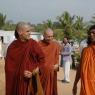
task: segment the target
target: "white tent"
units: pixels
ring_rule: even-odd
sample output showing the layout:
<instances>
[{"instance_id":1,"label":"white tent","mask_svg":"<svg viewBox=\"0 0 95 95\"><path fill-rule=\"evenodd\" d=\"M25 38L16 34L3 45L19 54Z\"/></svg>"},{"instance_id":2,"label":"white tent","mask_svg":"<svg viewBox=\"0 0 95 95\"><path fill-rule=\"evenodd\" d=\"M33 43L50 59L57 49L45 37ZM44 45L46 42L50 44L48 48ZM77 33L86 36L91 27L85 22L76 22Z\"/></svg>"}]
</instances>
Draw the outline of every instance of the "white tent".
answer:
<instances>
[{"instance_id":1,"label":"white tent","mask_svg":"<svg viewBox=\"0 0 95 95\"><path fill-rule=\"evenodd\" d=\"M0 36L3 41L3 43L9 43L15 39L14 35L14 31L8 31L0 30Z\"/></svg>"},{"instance_id":2,"label":"white tent","mask_svg":"<svg viewBox=\"0 0 95 95\"><path fill-rule=\"evenodd\" d=\"M12 42L15 38L14 33L14 31L8 31L0 30L0 37L2 38L3 42L3 43L7 44ZM38 32L31 32L31 36L30 37L37 41L43 38L42 34Z\"/></svg>"},{"instance_id":3,"label":"white tent","mask_svg":"<svg viewBox=\"0 0 95 95\"><path fill-rule=\"evenodd\" d=\"M6 56L6 52L9 45L13 40L15 40L14 32L16 31L8 31L0 30L0 37L3 42L2 49L1 51L3 52L3 55L1 55L5 57ZM43 37L41 33L37 32L31 32L31 33L30 37L37 41L42 39ZM0 54L1 54L1 53L0 52Z\"/></svg>"}]
</instances>

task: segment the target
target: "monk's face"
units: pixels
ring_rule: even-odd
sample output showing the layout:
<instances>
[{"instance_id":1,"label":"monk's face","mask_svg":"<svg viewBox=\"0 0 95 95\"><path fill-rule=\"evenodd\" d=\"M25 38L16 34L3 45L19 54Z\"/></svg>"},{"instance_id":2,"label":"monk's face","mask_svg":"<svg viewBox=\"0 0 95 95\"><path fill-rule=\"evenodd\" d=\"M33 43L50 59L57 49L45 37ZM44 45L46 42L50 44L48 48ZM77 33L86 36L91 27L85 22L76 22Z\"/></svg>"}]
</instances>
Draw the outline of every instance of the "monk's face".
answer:
<instances>
[{"instance_id":1,"label":"monk's face","mask_svg":"<svg viewBox=\"0 0 95 95\"><path fill-rule=\"evenodd\" d=\"M89 35L91 39L92 42L95 42L95 29L93 29L90 31L90 35Z\"/></svg>"},{"instance_id":2,"label":"monk's face","mask_svg":"<svg viewBox=\"0 0 95 95\"><path fill-rule=\"evenodd\" d=\"M32 28L28 25L23 26L19 31L18 31L20 39L23 41L25 41L29 39L30 39L31 29Z\"/></svg>"},{"instance_id":3,"label":"monk's face","mask_svg":"<svg viewBox=\"0 0 95 95\"><path fill-rule=\"evenodd\" d=\"M53 39L53 32L48 32L48 31L44 33L44 38L45 42L50 43Z\"/></svg>"}]
</instances>

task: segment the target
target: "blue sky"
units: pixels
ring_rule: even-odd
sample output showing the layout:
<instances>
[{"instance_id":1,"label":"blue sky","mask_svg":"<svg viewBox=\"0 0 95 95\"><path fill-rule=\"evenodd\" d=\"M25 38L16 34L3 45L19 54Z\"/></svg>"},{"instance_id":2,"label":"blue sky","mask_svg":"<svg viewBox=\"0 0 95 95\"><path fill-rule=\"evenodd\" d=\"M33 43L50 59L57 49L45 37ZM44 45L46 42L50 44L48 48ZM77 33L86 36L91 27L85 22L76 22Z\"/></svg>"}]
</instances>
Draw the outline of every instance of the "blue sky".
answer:
<instances>
[{"instance_id":1,"label":"blue sky","mask_svg":"<svg viewBox=\"0 0 95 95\"><path fill-rule=\"evenodd\" d=\"M92 19L90 18L94 15L95 11L95 0L0 0L0 12L7 15L7 20L11 20L16 23L16 22L21 21L25 21L30 22L34 24L38 23L42 23L42 22L47 20L48 19L52 19L50 20L55 21L57 16L60 16L64 11L68 11L71 15L72 17L72 15L76 15L84 17L84 20L88 21Z\"/></svg>"}]
</instances>

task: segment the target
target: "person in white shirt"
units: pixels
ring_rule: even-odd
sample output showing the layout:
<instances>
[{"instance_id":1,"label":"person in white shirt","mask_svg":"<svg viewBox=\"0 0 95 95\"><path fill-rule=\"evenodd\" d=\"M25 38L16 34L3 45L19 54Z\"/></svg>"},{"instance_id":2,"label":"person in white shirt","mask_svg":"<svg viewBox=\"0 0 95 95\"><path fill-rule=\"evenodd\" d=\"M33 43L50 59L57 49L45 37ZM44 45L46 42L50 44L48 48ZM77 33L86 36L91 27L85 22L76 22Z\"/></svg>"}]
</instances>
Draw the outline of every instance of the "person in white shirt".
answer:
<instances>
[{"instance_id":1,"label":"person in white shirt","mask_svg":"<svg viewBox=\"0 0 95 95\"><path fill-rule=\"evenodd\" d=\"M70 70L70 66L72 62L71 53L72 51L71 46L68 41L68 38L66 37L65 36L64 41L63 52L62 53L63 57L63 61L64 65L63 64L64 70L64 80L61 81L64 82L69 83L70 81L70 75L69 77Z\"/></svg>"}]
</instances>

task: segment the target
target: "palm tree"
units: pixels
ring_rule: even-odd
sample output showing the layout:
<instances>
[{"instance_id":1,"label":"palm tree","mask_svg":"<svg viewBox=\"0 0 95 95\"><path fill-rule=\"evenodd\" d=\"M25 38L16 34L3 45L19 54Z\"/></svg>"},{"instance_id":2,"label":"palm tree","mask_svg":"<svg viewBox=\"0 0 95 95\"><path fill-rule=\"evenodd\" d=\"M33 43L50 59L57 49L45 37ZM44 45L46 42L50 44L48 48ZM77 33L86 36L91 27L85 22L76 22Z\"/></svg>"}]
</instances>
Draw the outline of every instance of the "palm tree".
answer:
<instances>
[{"instance_id":1,"label":"palm tree","mask_svg":"<svg viewBox=\"0 0 95 95\"><path fill-rule=\"evenodd\" d=\"M75 29L78 31L81 31L79 30L83 29L84 25L83 21L83 17L77 16L76 15L76 20L74 24Z\"/></svg>"},{"instance_id":2,"label":"palm tree","mask_svg":"<svg viewBox=\"0 0 95 95\"><path fill-rule=\"evenodd\" d=\"M86 28L87 28L83 21L83 17L77 16L76 17L75 21L73 25L74 25L74 30L75 40L76 38L79 42L82 38L83 40L83 36L84 37L86 33L84 32L86 32Z\"/></svg>"},{"instance_id":3,"label":"palm tree","mask_svg":"<svg viewBox=\"0 0 95 95\"><path fill-rule=\"evenodd\" d=\"M69 13L66 11L62 14L62 15L57 17L57 18L62 26L63 27L64 35L70 37L68 38L72 38L73 26L73 24L74 16L71 17Z\"/></svg>"}]
</instances>

